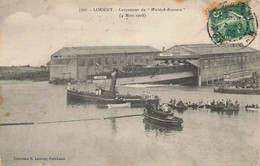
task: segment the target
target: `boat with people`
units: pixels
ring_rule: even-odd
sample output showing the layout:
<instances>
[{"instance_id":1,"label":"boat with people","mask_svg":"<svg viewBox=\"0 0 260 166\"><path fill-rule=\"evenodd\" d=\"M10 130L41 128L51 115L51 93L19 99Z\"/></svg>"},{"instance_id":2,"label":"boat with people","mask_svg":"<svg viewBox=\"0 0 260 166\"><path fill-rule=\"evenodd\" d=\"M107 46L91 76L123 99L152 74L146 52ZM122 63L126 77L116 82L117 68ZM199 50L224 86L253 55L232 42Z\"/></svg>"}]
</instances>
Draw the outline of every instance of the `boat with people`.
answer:
<instances>
[{"instance_id":1,"label":"boat with people","mask_svg":"<svg viewBox=\"0 0 260 166\"><path fill-rule=\"evenodd\" d=\"M257 104L248 105L248 103L245 107L246 111L255 112L260 111L260 109Z\"/></svg>"},{"instance_id":2,"label":"boat with people","mask_svg":"<svg viewBox=\"0 0 260 166\"><path fill-rule=\"evenodd\" d=\"M211 107L211 105L209 104L205 104L205 108L208 109L212 108Z\"/></svg>"},{"instance_id":3,"label":"boat with people","mask_svg":"<svg viewBox=\"0 0 260 166\"><path fill-rule=\"evenodd\" d=\"M188 109L188 107L184 102L183 104L182 100L179 100L177 103L176 99L171 99L167 104L170 108L175 109L178 111L183 111Z\"/></svg>"},{"instance_id":4,"label":"boat with people","mask_svg":"<svg viewBox=\"0 0 260 166\"><path fill-rule=\"evenodd\" d=\"M239 111L239 104L237 100L235 103L231 103L233 102L229 99L227 99L225 104L224 100L221 101L217 100L218 101L213 100L211 103L210 107L211 111L218 111L231 112L235 112Z\"/></svg>"},{"instance_id":5,"label":"boat with people","mask_svg":"<svg viewBox=\"0 0 260 166\"><path fill-rule=\"evenodd\" d=\"M202 100L201 99L198 103L194 103L188 102L188 104L187 104L189 108L196 109L201 109L205 107L205 105L204 105Z\"/></svg>"},{"instance_id":6,"label":"boat with people","mask_svg":"<svg viewBox=\"0 0 260 166\"><path fill-rule=\"evenodd\" d=\"M225 81L219 84L218 86L214 87L214 92L224 93L235 94L245 94L256 95L260 95L259 79L259 75L258 72L253 72L251 77L242 80L234 81Z\"/></svg>"},{"instance_id":7,"label":"boat with people","mask_svg":"<svg viewBox=\"0 0 260 166\"><path fill-rule=\"evenodd\" d=\"M162 106L157 106L153 104L146 104L144 111L144 116L146 121L147 120L158 125L165 127L174 127L179 126L183 123L183 119L180 118L175 116L174 115L168 108L168 105L166 104L160 105Z\"/></svg>"},{"instance_id":8,"label":"boat with people","mask_svg":"<svg viewBox=\"0 0 260 166\"><path fill-rule=\"evenodd\" d=\"M235 94L244 94L259 95L260 93L260 88L245 88L230 86L226 87L222 86L220 87L216 87L214 88L214 92L224 93Z\"/></svg>"},{"instance_id":9,"label":"boat with people","mask_svg":"<svg viewBox=\"0 0 260 166\"><path fill-rule=\"evenodd\" d=\"M69 102L73 101L80 102L86 102L86 103L103 105L110 104L121 104L130 103L132 108L133 107L144 107L146 103L149 103L158 105L159 101L159 97L150 94L148 95L138 95L124 94L120 94L116 91L115 86L116 86L117 74L118 69L115 68L111 75L112 75L111 83L110 86L110 90L106 90L102 88L97 88L96 87L95 92L83 91L73 88L69 87L67 89L67 101Z\"/></svg>"}]
</instances>

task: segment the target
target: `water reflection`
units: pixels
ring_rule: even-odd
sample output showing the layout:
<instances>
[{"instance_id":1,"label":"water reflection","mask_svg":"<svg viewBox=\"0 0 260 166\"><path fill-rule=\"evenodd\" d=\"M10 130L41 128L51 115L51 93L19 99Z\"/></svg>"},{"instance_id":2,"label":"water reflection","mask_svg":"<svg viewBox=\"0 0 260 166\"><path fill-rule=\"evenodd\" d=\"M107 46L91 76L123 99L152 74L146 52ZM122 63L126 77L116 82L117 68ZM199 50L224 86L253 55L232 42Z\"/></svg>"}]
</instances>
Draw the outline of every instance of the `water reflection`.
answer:
<instances>
[{"instance_id":1,"label":"water reflection","mask_svg":"<svg viewBox=\"0 0 260 166\"><path fill-rule=\"evenodd\" d=\"M116 123L116 118L112 118L110 119L111 123L111 126L112 134L116 135L117 131L117 123L116 125L117 121Z\"/></svg>"},{"instance_id":2,"label":"water reflection","mask_svg":"<svg viewBox=\"0 0 260 166\"><path fill-rule=\"evenodd\" d=\"M230 111L216 110L210 110L210 112L215 112L219 114L224 114L229 116L229 117L233 115L237 116L239 113L239 111Z\"/></svg>"},{"instance_id":3,"label":"water reflection","mask_svg":"<svg viewBox=\"0 0 260 166\"><path fill-rule=\"evenodd\" d=\"M174 110L181 114L182 114L186 111L184 110L180 110L176 109L178 110Z\"/></svg>"},{"instance_id":4,"label":"water reflection","mask_svg":"<svg viewBox=\"0 0 260 166\"><path fill-rule=\"evenodd\" d=\"M180 125L173 126L169 127L161 126L155 123L144 118L143 121L144 126L146 131L148 131L148 132L153 130L165 133L170 133L172 131L182 131L183 129L184 128Z\"/></svg>"},{"instance_id":5,"label":"water reflection","mask_svg":"<svg viewBox=\"0 0 260 166\"><path fill-rule=\"evenodd\" d=\"M67 100L67 106L81 106L79 105L87 106L91 105L97 107L95 108L103 109L107 109L107 107L108 109L107 104L97 103L91 103L83 101L71 100Z\"/></svg>"}]
</instances>

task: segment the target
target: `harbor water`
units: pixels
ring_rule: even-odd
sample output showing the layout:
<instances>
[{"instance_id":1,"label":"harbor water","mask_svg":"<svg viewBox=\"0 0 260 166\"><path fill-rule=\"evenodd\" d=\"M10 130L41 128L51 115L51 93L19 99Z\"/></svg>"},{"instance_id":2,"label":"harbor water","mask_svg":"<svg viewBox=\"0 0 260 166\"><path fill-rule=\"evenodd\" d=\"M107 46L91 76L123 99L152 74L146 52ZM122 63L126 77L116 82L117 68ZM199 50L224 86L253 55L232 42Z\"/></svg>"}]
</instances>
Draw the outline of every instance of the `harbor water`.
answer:
<instances>
[{"instance_id":1,"label":"harbor water","mask_svg":"<svg viewBox=\"0 0 260 166\"><path fill-rule=\"evenodd\" d=\"M260 158L260 112L248 112L243 108L247 104L260 104L260 95L241 95L213 93L213 87L159 86L150 87L140 86L116 87L120 94L138 94L147 93L158 95L163 103L168 102L171 97L186 102L198 102L201 98L205 103L207 99L211 100L224 99L238 100L240 104L240 112L228 114L226 113L212 112L206 108L194 110L190 109L180 113L174 111L174 115L183 119L182 129L165 129L145 122L143 116L139 116L111 119L103 119L109 117L139 114L143 114L143 108L129 108L105 109L99 108L94 105L80 104L68 104L66 98L66 86L51 85L46 82L14 81L0 81L3 102L0 106L1 114L1 123L34 123L30 125L23 125L1 126L1 164L5 166L49 165L98 166L169 166L175 165L184 166L206 166L210 165L217 166L254 166L259 164ZM85 85L81 88L92 89L94 85Z\"/></svg>"}]
</instances>

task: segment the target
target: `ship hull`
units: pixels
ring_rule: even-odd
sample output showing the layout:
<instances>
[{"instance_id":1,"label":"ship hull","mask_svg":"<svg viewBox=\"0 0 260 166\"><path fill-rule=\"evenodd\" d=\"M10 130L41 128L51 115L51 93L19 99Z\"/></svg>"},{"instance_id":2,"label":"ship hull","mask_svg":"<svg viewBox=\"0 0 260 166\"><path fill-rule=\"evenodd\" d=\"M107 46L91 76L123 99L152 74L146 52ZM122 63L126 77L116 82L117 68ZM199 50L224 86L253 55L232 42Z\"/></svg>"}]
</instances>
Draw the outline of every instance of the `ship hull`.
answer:
<instances>
[{"instance_id":1,"label":"ship hull","mask_svg":"<svg viewBox=\"0 0 260 166\"><path fill-rule=\"evenodd\" d=\"M117 84L121 85L130 84L159 84L182 83L189 82L193 81L194 75L195 74L191 71L187 71L187 72L174 73L164 74L153 75L147 76L137 76L122 78L117 78ZM111 81L111 79L105 79L103 80L93 80L92 82L96 84L109 84Z\"/></svg>"},{"instance_id":2,"label":"ship hull","mask_svg":"<svg viewBox=\"0 0 260 166\"><path fill-rule=\"evenodd\" d=\"M131 108L145 107L145 104L149 103L158 105L159 101L159 99L158 98L150 99L143 99L138 97L138 98L134 96L124 97L122 95L117 97L118 96L112 97L105 97L92 94L84 92L80 92L73 90L69 90L68 88L67 93L67 102L70 103L82 103L93 104L97 104L101 106L104 106L108 104L118 104L131 103Z\"/></svg>"}]
</instances>

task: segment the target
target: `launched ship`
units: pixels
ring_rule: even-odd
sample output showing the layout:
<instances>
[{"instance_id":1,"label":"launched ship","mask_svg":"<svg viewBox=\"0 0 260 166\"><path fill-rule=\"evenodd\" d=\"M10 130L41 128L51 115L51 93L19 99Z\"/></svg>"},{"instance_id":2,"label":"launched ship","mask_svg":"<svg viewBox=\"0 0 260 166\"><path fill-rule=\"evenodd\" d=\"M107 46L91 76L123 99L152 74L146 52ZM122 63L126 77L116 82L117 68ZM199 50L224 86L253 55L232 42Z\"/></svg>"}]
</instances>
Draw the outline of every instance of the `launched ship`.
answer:
<instances>
[{"instance_id":1,"label":"launched ship","mask_svg":"<svg viewBox=\"0 0 260 166\"><path fill-rule=\"evenodd\" d=\"M77 90L78 89L68 87L67 90L67 101L70 102L74 101L79 102L85 102L91 104L105 105L110 104L121 104L130 103L131 108L132 107L143 107L148 103L158 105L159 101L159 97L158 96L148 95L143 95L141 96L137 95L123 94L119 94L115 89L117 78L118 69L114 69L114 70L111 75L111 79L110 90L106 90L102 88L98 88L94 91L96 92L83 91Z\"/></svg>"},{"instance_id":2,"label":"launched ship","mask_svg":"<svg viewBox=\"0 0 260 166\"><path fill-rule=\"evenodd\" d=\"M118 71L117 76L117 84L121 85L130 84L180 84L189 83L193 81L194 79L194 70L191 65L187 64L177 65L169 64L171 65L159 65L151 66L133 65L129 65L124 67L120 70ZM92 83L101 84L107 84L111 81L111 77L110 72L103 72L93 75L89 75L87 79L92 81Z\"/></svg>"}]
</instances>

